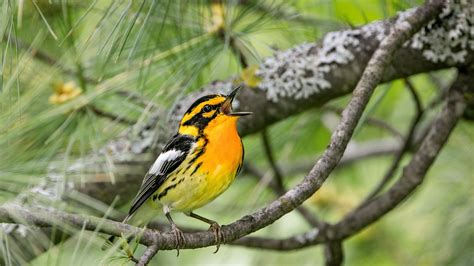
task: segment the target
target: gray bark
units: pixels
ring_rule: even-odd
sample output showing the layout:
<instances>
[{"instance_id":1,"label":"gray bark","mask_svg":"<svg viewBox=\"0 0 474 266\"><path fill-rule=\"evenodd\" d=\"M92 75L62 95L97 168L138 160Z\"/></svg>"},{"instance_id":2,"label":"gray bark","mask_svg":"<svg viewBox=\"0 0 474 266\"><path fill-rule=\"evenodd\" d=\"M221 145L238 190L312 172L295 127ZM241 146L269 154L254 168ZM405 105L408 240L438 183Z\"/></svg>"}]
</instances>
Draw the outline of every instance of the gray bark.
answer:
<instances>
[{"instance_id":1,"label":"gray bark","mask_svg":"<svg viewBox=\"0 0 474 266\"><path fill-rule=\"evenodd\" d=\"M473 7L454 11L445 8L441 14L453 12L453 17L439 16L436 23L432 21L401 48L395 51L394 47L403 45L406 30L411 33L432 18L435 13L425 14L420 9L404 11L396 18L372 23L357 29L332 32L316 43L300 45L286 51L279 52L273 57L264 60L257 73L262 79L257 88L244 87L237 98L239 109L255 112L252 116L242 119L239 130L242 136L254 133L274 123L312 108L318 107L331 100L350 93L357 85L359 89L354 94L357 100L363 98L364 102L355 102L347 110L329 148L334 153L324 155L302 184L291 190L277 201L253 215L244 217L233 225L231 230L224 230L227 239L236 239L267 225L294 208L308 195L317 190L330 172L337 164L350 138L353 129L372 91L379 82L386 82L399 78L446 68L466 66L472 64L474 57L474 38L469 31L463 32L458 36L461 44L466 38L468 45L461 47L451 47L450 40L435 40L438 44L434 49L431 44L434 32L451 30L453 25L463 19L459 12L473 13ZM107 144L99 154L92 154L89 158L77 161L68 168L65 175L53 166L44 184L27 191L18 197L17 201L24 205L47 205L59 199L77 201L77 196L81 194L109 204L119 195L119 204L127 202L135 193L144 174L160 149L175 129L166 126L174 125L189 104L200 95L218 92L227 93L232 87L232 80L215 82L179 101L169 116L161 110L157 110L149 121L144 124L129 129L120 137ZM211 234L202 233L188 236L188 249L212 244L214 240ZM399 19L412 19L399 34L389 31L391 25ZM172 248L174 244L171 235L159 243L160 248ZM385 66L391 57L390 63L383 72L377 72L377 67ZM371 71L363 81L359 82L364 72ZM268 215L269 210L277 211L280 215ZM425 19L413 20L414 13ZM19 228L12 228L8 233L15 234ZM437 54L439 47L444 47L441 56ZM375 59L372 66L368 63L372 55ZM390 38L391 43L380 43ZM18 235L26 236L29 231ZM260 221L257 227L253 221ZM373 54L377 50L380 54Z\"/></svg>"}]
</instances>

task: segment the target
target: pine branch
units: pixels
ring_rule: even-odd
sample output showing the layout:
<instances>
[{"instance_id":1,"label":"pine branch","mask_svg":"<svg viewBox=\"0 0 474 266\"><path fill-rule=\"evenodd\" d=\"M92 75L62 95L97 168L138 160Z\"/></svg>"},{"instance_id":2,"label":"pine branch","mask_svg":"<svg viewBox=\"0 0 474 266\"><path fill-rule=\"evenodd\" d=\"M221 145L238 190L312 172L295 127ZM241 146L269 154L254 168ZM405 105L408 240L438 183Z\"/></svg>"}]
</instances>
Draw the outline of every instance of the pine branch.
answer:
<instances>
[{"instance_id":1,"label":"pine branch","mask_svg":"<svg viewBox=\"0 0 474 266\"><path fill-rule=\"evenodd\" d=\"M342 62L325 62L325 69L330 68L324 75L324 83L328 88L315 91L306 97L299 97L288 95L277 99L270 97L272 92L268 87L272 84L269 78L277 75L265 67L268 62L262 63L260 71L263 79L258 88L244 88L237 99L241 109L254 111L254 115L241 121L241 134L246 135L260 130L271 124L320 105L332 99L348 93L357 84L351 101L343 113L341 121L333 135L327 150L317 162L304 180L268 206L223 228L225 239L231 241L267 226L294 209L321 187L325 180L340 160L349 141L352 133L376 85L382 82L423 72L467 64L473 59L474 53L468 49L464 62L442 61L434 62L424 58L419 49L406 46L395 52L406 40L436 15L441 9L442 1L430 1L424 7L404 12L401 21L390 31L392 20L373 23L359 29L333 33L325 38L337 36L342 43L357 41L357 45L341 47L353 57ZM167 140L172 129L163 127L159 130L154 127L161 118L162 125L168 125L162 114L156 114L142 128L137 136L132 129L118 140L110 143L105 149L110 150L116 170L115 175L122 178L119 185L113 185L109 182L101 182L87 183L81 187L71 185L70 189L76 189L104 201L119 193L124 201L134 193L129 184L137 184L153 158L153 154L158 152L161 144ZM197 96L227 89L233 86L231 80L211 84L198 93L193 94L179 102L175 107L171 121L175 121ZM185 234L187 244L185 248L196 248L215 244L213 234L206 232ZM106 168L104 162L77 162L73 168L84 174L90 174L94 180L99 179ZM287 51L290 57L314 56L327 51L326 42L322 42L317 45L304 46ZM159 237L159 242L146 242L150 245L158 243L160 249L170 249L175 247L174 237L165 235ZM299 74L295 71L294 78L299 81L304 81L308 73ZM287 59L275 57L274 62L285 64ZM40 192L50 187L50 183L35 190ZM322 65L312 66L312 61L306 64L309 70ZM310 238L316 231L312 231L304 237ZM287 70L278 68L276 72L280 73ZM303 54L298 52L302 49L309 49ZM61 198L61 195L55 195L51 198ZM125 190L118 191L119 186ZM391 67L386 69L389 62Z\"/></svg>"},{"instance_id":2,"label":"pine branch","mask_svg":"<svg viewBox=\"0 0 474 266\"><path fill-rule=\"evenodd\" d=\"M375 88L381 80L386 67L389 63L394 52L398 48L412 35L439 12L442 6L442 1L429 3L410 14L402 21L397 21L387 37L382 41L365 68L364 72L354 91L353 96L344 111L340 122L332 136L327 149L303 181L291 189L279 198L267 206L228 225L222 227L222 232L226 241L234 241L269 225L299 206L319 189L330 173L337 165L340 160L366 105ZM40 211L31 212L17 208L4 208L0 212L0 216L3 221L12 221L13 213L31 221L38 225L51 225L52 219L71 224L79 228L93 229L92 223L102 221L100 231L117 236L123 233L127 235L141 235L140 242L148 246L155 246L154 249L172 249L177 245L173 234L167 233L160 235L146 228L143 232L131 226L111 221L103 222L100 218L88 217L81 220L77 216L59 214L50 211L46 212ZM184 233L185 243L184 248L197 248L217 244L212 232ZM385 212L380 212L368 217L377 217ZM450 132L445 129L440 129L441 132ZM347 228L345 232L351 232Z\"/></svg>"}]
</instances>

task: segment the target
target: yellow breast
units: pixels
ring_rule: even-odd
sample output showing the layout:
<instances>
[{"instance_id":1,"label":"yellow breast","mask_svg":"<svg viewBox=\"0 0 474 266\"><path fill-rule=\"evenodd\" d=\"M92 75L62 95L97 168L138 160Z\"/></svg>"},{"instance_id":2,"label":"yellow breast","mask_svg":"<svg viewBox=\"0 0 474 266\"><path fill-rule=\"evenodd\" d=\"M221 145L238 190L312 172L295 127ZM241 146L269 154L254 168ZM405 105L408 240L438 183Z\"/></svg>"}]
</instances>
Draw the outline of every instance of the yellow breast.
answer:
<instances>
[{"instance_id":1,"label":"yellow breast","mask_svg":"<svg viewBox=\"0 0 474 266\"><path fill-rule=\"evenodd\" d=\"M159 199L156 196L153 205L161 204L165 205L175 210L186 212L199 208L213 200L228 188L232 183L241 167L244 153L242 143L237 131L237 117L226 116L224 117L219 117L209 123L202 133L197 142L196 147L190 156L170 175L162 186L157 191L155 195L162 195Z\"/></svg>"}]
</instances>

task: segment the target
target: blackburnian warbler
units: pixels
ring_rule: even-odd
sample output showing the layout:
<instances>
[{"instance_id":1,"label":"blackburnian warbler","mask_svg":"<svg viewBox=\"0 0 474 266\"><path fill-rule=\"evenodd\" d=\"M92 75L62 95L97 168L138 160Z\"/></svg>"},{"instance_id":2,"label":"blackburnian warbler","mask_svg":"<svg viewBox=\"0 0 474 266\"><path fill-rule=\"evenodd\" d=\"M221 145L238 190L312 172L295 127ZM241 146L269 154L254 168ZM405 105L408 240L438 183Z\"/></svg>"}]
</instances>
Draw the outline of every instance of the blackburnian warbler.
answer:
<instances>
[{"instance_id":1,"label":"blackburnian warbler","mask_svg":"<svg viewBox=\"0 0 474 266\"><path fill-rule=\"evenodd\" d=\"M241 169L244 155L244 151L241 139L237 131L237 121L239 117L251 114L250 112L233 112L231 106L239 87L227 95L210 95L202 97L193 103L184 115L179 126L178 133L174 135L164 148L147 173L126 217L123 222L135 224L146 223L147 217L155 215L153 209L161 208L167 218L176 237L177 249L184 244L183 233L174 222L170 214L171 211L178 211L209 224L215 235L218 249L222 238L219 223L196 214L192 211L212 201L229 187Z\"/></svg>"}]
</instances>

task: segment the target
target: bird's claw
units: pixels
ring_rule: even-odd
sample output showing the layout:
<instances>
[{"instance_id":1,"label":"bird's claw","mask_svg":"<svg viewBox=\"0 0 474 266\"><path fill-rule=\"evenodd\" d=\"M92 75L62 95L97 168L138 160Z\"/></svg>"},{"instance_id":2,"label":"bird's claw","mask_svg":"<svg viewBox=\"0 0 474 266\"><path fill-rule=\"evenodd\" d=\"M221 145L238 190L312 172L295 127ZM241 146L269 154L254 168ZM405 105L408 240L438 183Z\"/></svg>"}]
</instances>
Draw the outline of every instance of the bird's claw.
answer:
<instances>
[{"instance_id":1,"label":"bird's claw","mask_svg":"<svg viewBox=\"0 0 474 266\"><path fill-rule=\"evenodd\" d=\"M174 224L173 223L171 231L173 232L175 236L176 248L177 252L177 256L179 256L179 252L181 247L184 247L186 242L184 236L183 232Z\"/></svg>"},{"instance_id":2,"label":"bird's claw","mask_svg":"<svg viewBox=\"0 0 474 266\"><path fill-rule=\"evenodd\" d=\"M220 247L221 242L222 243L225 243L225 238L222 232L221 227L218 223L212 223L209 229L211 231L214 233L216 245L216 249L213 253L217 253Z\"/></svg>"}]
</instances>

